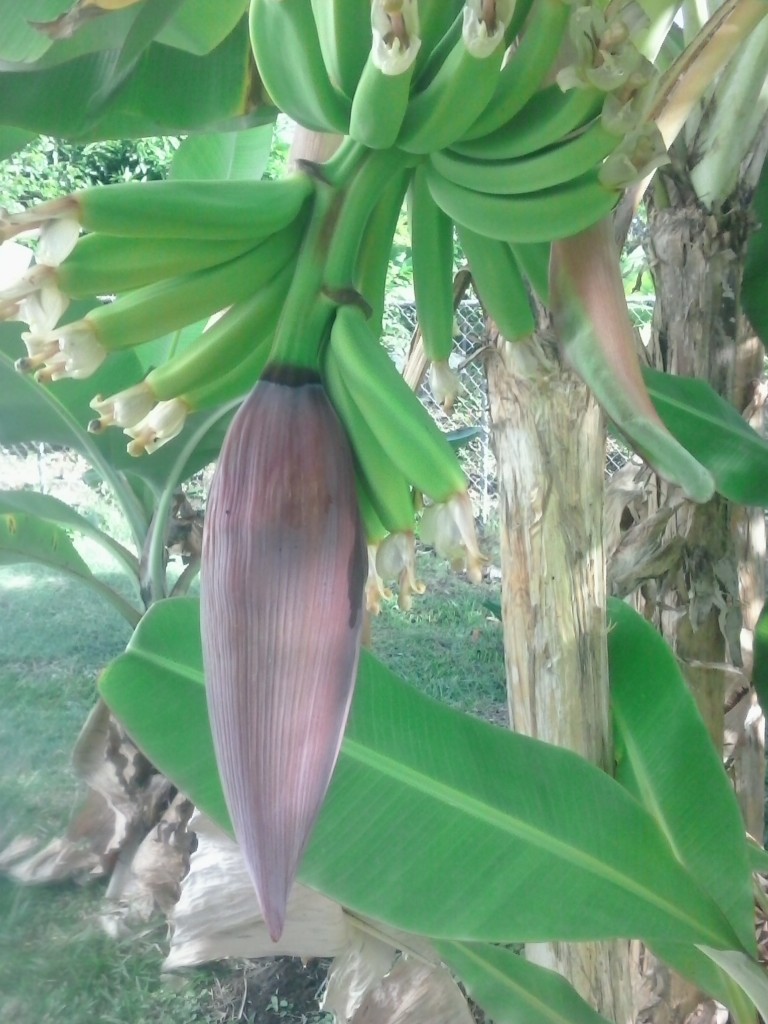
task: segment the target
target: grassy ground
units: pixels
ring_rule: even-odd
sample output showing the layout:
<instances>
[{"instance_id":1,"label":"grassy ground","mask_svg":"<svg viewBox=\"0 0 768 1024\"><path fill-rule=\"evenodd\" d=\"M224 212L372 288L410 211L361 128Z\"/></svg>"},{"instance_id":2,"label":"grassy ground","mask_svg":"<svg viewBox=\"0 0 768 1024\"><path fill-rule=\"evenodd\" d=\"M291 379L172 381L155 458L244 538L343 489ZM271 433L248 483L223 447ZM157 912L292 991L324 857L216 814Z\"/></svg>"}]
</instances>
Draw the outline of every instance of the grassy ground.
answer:
<instances>
[{"instance_id":1,"label":"grassy ground","mask_svg":"<svg viewBox=\"0 0 768 1024\"><path fill-rule=\"evenodd\" d=\"M159 971L168 944L162 925L128 943L117 943L103 935L97 920L103 886L23 888L0 879L0 1024L140 1024L223 1024L236 1020L310 1024L323 1018L307 1014L319 979L296 963L244 969L243 965L194 972L168 980ZM59 833L81 794L69 766L70 749L95 697L95 682L99 669L123 648L130 632L119 616L85 588L34 566L0 567L0 849L19 832L48 837ZM407 614L388 606L373 626L373 648L393 669L440 699L487 717L503 718L503 655L500 627L482 602L498 600L498 588L490 583L475 588L448 572L429 555L422 554L418 568L429 589Z\"/></svg>"}]
</instances>

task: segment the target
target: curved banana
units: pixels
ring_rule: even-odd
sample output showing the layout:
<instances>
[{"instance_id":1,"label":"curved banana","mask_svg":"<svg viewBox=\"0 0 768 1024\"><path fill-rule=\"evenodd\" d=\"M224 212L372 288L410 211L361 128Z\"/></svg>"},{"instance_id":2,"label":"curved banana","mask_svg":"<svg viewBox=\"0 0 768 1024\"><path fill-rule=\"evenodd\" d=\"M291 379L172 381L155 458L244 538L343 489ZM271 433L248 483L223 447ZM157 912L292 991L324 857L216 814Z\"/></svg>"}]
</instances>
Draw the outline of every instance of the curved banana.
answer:
<instances>
[{"instance_id":1,"label":"curved banana","mask_svg":"<svg viewBox=\"0 0 768 1024\"><path fill-rule=\"evenodd\" d=\"M393 241L411 172L404 169L399 175L395 175L390 183L382 192L365 225L358 254L354 280L355 290L364 298L371 308L369 323L374 334L380 334L385 302L386 282L391 258Z\"/></svg>"},{"instance_id":2,"label":"curved banana","mask_svg":"<svg viewBox=\"0 0 768 1024\"><path fill-rule=\"evenodd\" d=\"M254 244L289 224L300 215L303 207L314 191L315 183L308 174L299 173L279 180L175 181L130 182L89 188L58 199L47 201L2 219L0 235L9 238L22 231L43 226L54 220L75 220L84 230L132 238L218 239L222 240L245 239Z\"/></svg>"},{"instance_id":3,"label":"curved banana","mask_svg":"<svg viewBox=\"0 0 768 1024\"><path fill-rule=\"evenodd\" d=\"M466 139L452 144L451 151L471 158L485 160L510 160L538 151L555 144L573 132L585 126L599 114L606 95L591 87L575 88L564 93L557 84L552 84L535 93L515 117L492 133L470 140Z\"/></svg>"},{"instance_id":4,"label":"curved banana","mask_svg":"<svg viewBox=\"0 0 768 1024\"><path fill-rule=\"evenodd\" d=\"M626 302L611 218L607 218L573 237L552 242L550 291L554 325L566 360L592 390L597 400L631 444L661 476L680 486L690 499L701 502L709 500L715 491L712 475L669 433L658 415L649 396L642 376Z\"/></svg>"},{"instance_id":5,"label":"curved banana","mask_svg":"<svg viewBox=\"0 0 768 1024\"><path fill-rule=\"evenodd\" d=\"M80 324L86 325L103 348L110 351L141 344L198 321L232 304L243 300L265 285L290 261L299 246L301 234L294 226L277 234L241 256L224 264L181 277L159 282L128 293L110 304L98 307L87 314ZM59 330L65 332L70 325L63 325Z\"/></svg>"},{"instance_id":6,"label":"curved banana","mask_svg":"<svg viewBox=\"0 0 768 1024\"><path fill-rule=\"evenodd\" d=\"M480 235L460 225L457 230L460 244L467 258L475 287L484 309L494 322L505 339L514 341L531 334L536 326L529 296L514 254L507 243Z\"/></svg>"},{"instance_id":7,"label":"curved banana","mask_svg":"<svg viewBox=\"0 0 768 1024\"><path fill-rule=\"evenodd\" d=\"M453 259L454 255L453 222L434 201L426 180L426 167L422 163L415 171L410 184L408 212L411 233L413 278L417 318L427 357L434 362L447 362L453 349L454 302L453 277Z\"/></svg>"},{"instance_id":8,"label":"curved banana","mask_svg":"<svg viewBox=\"0 0 768 1024\"><path fill-rule=\"evenodd\" d=\"M73 298L80 298L124 292L147 285L157 281L190 273L227 262L254 247L254 242L248 239L221 240L217 239L132 238L92 233L81 237L73 250L51 273L52 279L62 292Z\"/></svg>"},{"instance_id":9,"label":"curved banana","mask_svg":"<svg viewBox=\"0 0 768 1024\"><path fill-rule=\"evenodd\" d=\"M429 159L435 169L442 177L459 185L486 193L505 195L529 193L533 184L536 191L559 185L578 177L601 164L604 159L616 149L620 141L615 135L607 131L598 118L578 134L550 147L510 160L481 160L460 155L449 150L432 154Z\"/></svg>"},{"instance_id":10,"label":"curved banana","mask_svg":"<svg viewBox=\"0 0 768 1024\"><path fill-rule=\"evenodd\" d=\"M355 0L310 0L322 57L330 80L335 89L351 101L367 58L367 41L370 24L368 5Z\"/></svg>"},{"instance_id":11,"label":"curved banana","mask_svg":"<svg viewBox=\"0 0 768 1024\"><path fill-rule=\"evenodd\" d=\"M393 463L374 434L365 415L343 378L337 355L333 347L329 345L324 363L323 374L325 385L332 403L344 426L355 456L359 476L363 479L365 489L378 519L389 533L412 532L414 528L414 505L409 483Z\"/></svg>"},{"instance_id":12,"label":"curved banana","mask_svg":"<svg viewBox=\"0 0 768 1024\"><path fill-rule=\"evenodd\" d=\"M619 191L606 189L599 181L595 170L562 185L524 195L502 196L478 192L449 182L429 166L427 173L427 180L435 201L455 222L482 234L512 243L542 242L571 235L583 230L606 215L618 201Z\"/></svg>"},{"instance_id":13,"label":"curved banana","mask_svg":"<svg viewBox=\"0 0 768 1024\"><path fill-rule=\"evenodd\" d=\"M415 77L419 87L429 81L447 53L441 49L447 37L451 39L451 30L455 25L456 31L452 39L451 45L457 40L460 29L463 0L418 0L419 25L422 44L417 58Z\"/></svg>"},{"instance_id":14,"label":"curved banana","mask_svg":"<svg viewBox=\"0 0 768 1024\"><path fill-rule=\"evenodd\" d=\"M511 120L527 103L539 88L551 70L566 33L571 7L563 0L535 0L523 27L522 39L499 75L493 95L475 120L461 136L470 139L486 136Z\"/></svg>"},{"instance_id":15,"label":"curved banana","mask_svg":"<svg viewBox=\"0 0 768 1024\"><path fill-rule=\"evenodd\" d=\"M329 78L321 50L315 21L309 0L251 0L249 19L251 42L260 77L273 102L285 113L304 127L316 131L346 134L348 129L350 106L348 99L334 88Z\"/></svg>"},{"instance_id":16,"label":"curved banana","mask_svg":"<svg viewBox=\"0 0 768 1024\"><path fill-rule=\"evenodd\" d=\"M547 242L514 244L510 247L520 268L527 279L533 291L545 307L549 307L549 271L551 243Z\"/></svg>"},{"instance_id":17,"label":"curved banana","mask_svg":"<svg viewBox=\"0 0 768 1024\"><path fill-rule=\"evenodd\" d=\"M368 425L387 456L412 487L439 502L447 501L455 495L466 491L467 479L450 444L412 390L408 386L369 327L359 307L349 305L338 308L331 330L328 353L333 355L340 375L359 407L365 410Z\"/></svg>"},{"instance_id":18,"label":"curved banana","mask_svg":"<svg viewBox=\"0 0 768 1024\"><path fill-rule=\"evenodd\" d=\"M372 47L354 94L350 116L349 135L369 148L389 148L394 144L400 131L408 104L416 57L421 41L418 35L418 20L415 0L374 0L371 12L373 40Z\"/></svg>"},{"instance_id":19,"label":"curved banana","mask_svg":"<svg viewBox=\"0 0 768 1024\"><path fill-rule=\"evenodd\" d=\"M433 152L449 145L461 136L484 108L493 94L501 69L501 63L505 47L504 37L505 25L493 3L492 20L485 22L485 6L481 0L467 0L464 7L461 35L431 80L411 98L397 143L400 148L416 154Z\"/></svg>"},{"instance_id":20,"label":"curved banana","mask_svg":"<svg viewBox=\"0 0 768 1024\"><path fill-rule=\"evenodd\" d=\"M273 336L289 284L293 268L289 262L266 284L255 291L253 295L234 305L186 349L149 372L145 381L159 401L183 395L206 384L210 380L238 369L242 361L255 349L261 350L265 365L270 351L269 340Z\"/></svg>"}]
</instances>

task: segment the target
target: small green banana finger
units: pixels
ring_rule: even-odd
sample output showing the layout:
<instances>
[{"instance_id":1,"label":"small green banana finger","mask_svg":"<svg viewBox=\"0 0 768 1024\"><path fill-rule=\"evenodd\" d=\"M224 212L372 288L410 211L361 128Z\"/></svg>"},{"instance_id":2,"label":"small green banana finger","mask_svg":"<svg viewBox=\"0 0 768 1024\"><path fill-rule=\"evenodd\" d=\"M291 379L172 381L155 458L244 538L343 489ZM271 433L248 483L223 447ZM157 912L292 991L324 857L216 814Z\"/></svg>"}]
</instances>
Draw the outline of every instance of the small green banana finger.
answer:
<instances>
[{"instance_id":1,"label":"small green banana finger","mask_svg":"<svg viewBox=\"0 0 768 1024\"><path fill-rule=\"evenodd\" d=\"M389 148L395 143L401 128L408 103L416 56L421 42L418 33L417 8L413 0L374 0L371 12L373 41L371 50L356 89L352 103L349 131L351 137L370 148Z\"/></svg>"},{"instance_id":2,"label":"small green banana finger","mask_svg":"<svg viewBox=\"0 0 768 1024\"><path fill-rule=\"evenodd\" d=\"M314 190L314 182L307 174L299 173L280 180L175 181L129 182L91 188L39 204L19 213L9 215L3 222L3 233L7 238L18 232L45 225L52 220L75 219L84 230L130 238L249 240L254 244L284 227L300 216L302 209Z\"/></svg>"},{"instance_id":3,"label":"small green banana finger","mask_svg":"<svg viewBox=\"0 0 768 1024\"><path fill-rule=\"evenodd\" d=\"M218 375L223 375L236 368L254 347L263 349L265 363L270 349L265 343L274 333L291 278L293 268L289 262L268 282L249 297L231 307L188 348L151 371L145 379L159 401L183 395L200 387Z\"/></svg>"},{"instance_id":4,"label":"small green banana finger","mask_svg":"<svg viewBox=\"0 0 768 1024\"><path fill-rule=\"evenodd\" d=\"M391 258L393 241L411 172L404 169L399 175L393 175L392 181L383 190L365 225L356 264L354 283L355 290L362 295L371 308L369 323L374 334L380 334L384 310L387 276Z\"/></svg>"},{"instance_id":5,"label":"small green banana finger","mask_svg":"<svg viewBox=\"0 0 768 1024\"><path fill-rule=\"evenodd\" d=\"M178 276L226 262L253 248L253 241L245 239L222 240L212 239L125 238L120 236L91 233L80 238L72 252L51 273L52 278L61 291L73 298L79 298L125 292L160 280Z\"/></svg>"},{"instance_id":6,"label":"small green banana finger","mask_svg":"<svg viewBox=\"0 0 768 1024\"><path fill-rule=\"evenodd\" d=\"M411 97L397 145L406 151L419 154L433 152L448 146L461 136L484 108L493 94L501 69L501 63L505 47L504 38L505 25L494 3L490 22L485 21L486 6L479 0L467 0L463 9L462 31L458 40L429 83Z\"/></svg>"},{"instance_id":7,"label":"small green banana finger","mask_svg":"<svg viewBox=\"0 0 768 1024\"><path fill-rule=\"evenodd\" d=\"M426 168L423 163L416 168L410 186L408 212L411 232L413 279L417 317L427 357L434 362L447 362L453 349L454 302L453 285L453 259L454 255L453 222L434 201L426 180Z\"/></svg>"},{"instance_id":8,"label":"small green banana finger","mask_svg":"<svg viewBox=\"0 0 768 1024\"><path fill-rule=\"evenodd\" d=\"M526 156L508 160L480 160L445 151L432 154L429 161L442 177L459 185L483 192L502 195L523 194L531 191L531 182L539 190L559 185L578 177L596 167L615 150L620 140L604 128L599 118L578 134L546 149L537 151Z\"/></svg>"},{"instance_id":9,"label":"small green banana finger","mask_svg":"<svg viewBox=\"0 0 768 1024\"><path fill-rule=\"evenodd\" d=\"M350 101L353 97L365 63L368 52L366 42L369 29L369 13L367 5L355 0L311 0L317 34L324 63L332 85Z\"/></svg>"},{"instance_id":10,"label":"small green banana finger","mask_svg":"<svg viewBox=\"0 0 768 1024\"><path fill-rule=\"evenodd\" d=\"M360 408L366 410L366 419L373 434L394 465L415 489L428 495L438 502L445 502L455 495L466 491L467 479L449 442L395 367L387 353L370 330L361 310L355 306L342 306L337 311L331 331L328 352L332 352L341 377Z\"/></svg>"},{"instance_id":11,"label":"small green banana finger","mask_svg":"<svg viewBox=\"0 0 768 1024\"><path fill-rule=\"evenodd\" d=\"M113 351L141 344L196 322L251 295L274 277L288 262L297 250L301 234L293 227L274 236L235 260L182 277L159 282L126 294L110 304L98 307L87 314L83 320L57 328L55 332L65 336L75 328L89 332L104 350Z\"/></svg>"},{"instance_id":12,"label":"small green banana finger","mask_svg":"<svg viewBox=\"0 0 768 1024\"><path fill-rule=\"evenodd\" d=\"M527 279L533 291L545 307L549 307L549 269L551 245L549 241L540 243L514 244L510 247L522 272Z\"/></svg>"},{"instance_id":13,"label":"small green banana finger","mask_svg":"<svg viewBox=\"0 0 768 1024\"><path fill-rule=\"evenodd\" d=\"M361 408L345 382L333 347L329 346L324 363L323 377L332 403L344 426L355 456L359 475L363 478L366 490L377 517L389 533L412 532L414 528L414 506L410 487L407 481L392 462L374 434Z\"/></svg>"},{"instance_id":14,"label":"small green banana finger","mask_svg":"<svg viewBox=\"0 0 768 1024\"><path fill-rule=\"evenodd\" d=\"M346 134L349 126L350 105L348 99L333 87L324 62L310 0L251 0L249 21L252 45L260 77L272 100L283 112L306 128L317 131Z\"/></svg>"},{"instance_id":15,"label":"small green banana finger","mask_svg":"<svg viewBox=\"0 0 768 1024\"><path fill-rule=\"evenodd\" d=\"M455 23L457 30L452 40L451 45L457 40L460 29L463 0L418 0L419 32L422 42L416 64L415 78L420 86L430 80L433 75L429 70L438 54L439 56L434 66L435 71L449 51L441 52L441 46Z\"/></svg>"},{"instance_id":16,"label":"small green banana finger","mask_svg":"<svg viewBox=\"0 0 768 1024\"><path fill-rule=\"evenodd\" d=\"M569 5L563 0L535 0L523 27L522 39L500 73L493 94L474 122L462 134L462 138L473 139L485 136L507 123L523 108L545 80L554 63L566 32L570 11Z\"/></svg>"},{"instance_id":17,"label":"small green banana finger","mask_svg":"<svg viewBox=\"0 0 768 1024\"><path fill-rule=\"evenodd\" d=\"M591 87L575 88L563 93L558 84L552 84L535 93L518 114L495 131L478 138L456 142L450 148L455 153L480 160L510 160L538 151L555 144L573 132L585 126L599 114L606 95Z\"/></svg>"},{"instance_id":18,"label":"small green banana finger","mask_svg":"<svg viewBox=\"0 0 768 1024\"><path fill-rule=\"evenodd\" d=\"M505 242L479 235L460 225L457 230L460 244L469 263L473 281L482 305L505 339L514 341L531 334L536 326L529 296L517 262L509 245Z\"/></svg>"},{"instance_id":19,"label":"small green banana finger","mask_svg":"<svg viewBox=\"0 0 768 1024\"><path fill-rule=\"evenodd\" d=\"M616 205L620 192L605 188L599 181L595 171L559 186L523 195L503 196L477 192L450 182L438 174L433 167L427 169L427 180L435 201L455 222L482 234L512 243L543 242L572 235L588 227L606 215Z\"/></svg>"}]
</instances>

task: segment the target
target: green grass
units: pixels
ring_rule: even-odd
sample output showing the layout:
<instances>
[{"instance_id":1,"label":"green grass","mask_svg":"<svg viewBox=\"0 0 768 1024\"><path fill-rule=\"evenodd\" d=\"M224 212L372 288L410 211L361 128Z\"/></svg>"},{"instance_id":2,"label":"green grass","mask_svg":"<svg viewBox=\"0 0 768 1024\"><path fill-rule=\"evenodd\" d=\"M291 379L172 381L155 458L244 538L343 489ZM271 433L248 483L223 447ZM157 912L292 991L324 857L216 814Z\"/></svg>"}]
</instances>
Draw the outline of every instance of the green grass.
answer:
<instances>
[{"instance_id":1,"label":"green grass","mask_svg":"<svg viewBox=\"0 0 768 1024\"><path fill-rule=\"evenodd\" d=\"M194 971L165 980L160 973L168 942L163 923L130 941L118 942L105 936L98 923L103 882L84 888L73 886L23 888L0 878L0 1024L172 1024L226 1024L233 1021L317 1024L326 1018L310 1011L317 983L297 961L279 965L284 974L257 977L241 964ZM33 566L0 568L0 848L21 832L48 839L60 834L83 793L69 765L71 748L96 697L96 681L100 668L123 649L131 631L117 613L84 586ZM374 650L391 668L433 696L477 714L499 719L504 700L502 628L482 602L498 600L498 588L488 584L473 588L427 554L421 554L417 569L429 588L407 614L389 604L372 626ZM104 575L112 585L121 586L120 578Z\"/></svg>"}]
</instances>

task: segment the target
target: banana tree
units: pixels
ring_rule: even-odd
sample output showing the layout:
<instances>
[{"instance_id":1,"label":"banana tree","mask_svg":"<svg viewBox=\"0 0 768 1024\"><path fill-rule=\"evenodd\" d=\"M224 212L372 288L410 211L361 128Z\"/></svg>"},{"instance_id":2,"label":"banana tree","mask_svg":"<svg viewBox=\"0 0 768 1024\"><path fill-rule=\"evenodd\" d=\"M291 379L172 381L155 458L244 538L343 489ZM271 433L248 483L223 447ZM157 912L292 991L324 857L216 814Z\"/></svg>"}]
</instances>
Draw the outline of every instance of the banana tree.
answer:
<instances>
[{"instance_id":1,"label":"banana tree","mask_svg":"<svg viewBox=\"0 0 768 1024\"><path fill-rule=\"evenodd\" d=\"M614 610L613 708L623 770L613 773L601 529L602 426L594 396L641 456L689 501L707 502L722 485L717 455L726 416L712 417L707 443L693 453L682 442L696 409L669 418L648 392L633 348L607 218L628 186L658 168L675 133L708 82L766 13L761 3L726 4L679 55L669 9L569 8L559 2L254 0L203 18L187 3L144 0L107 15L87 1L36 26L43 43L15 18L7 70L0 72L4 117L13 132L47 130L78 138L116 131L140 134L150 118L177 131L270 118L278 107L306 128L345 137L330 161L306 161L281 182L169 182L87 191L3 217L2 234L41 233L35 266L2 295L5 314L29 323L19 367L42 382L81 377L229 305L200 341L94 403L103 425L124 428L132 455L162 447L179 433L190 414L254 388L225 440L204 543L202 653L195 651L196 609L173 602L144 618L127 656L104 677L104 694L153 761L241 842L271 936L281 935L294 873L354 911L435 938L442 955L500 1018L533 1007L590 1015L587 1004L533 964L487 945L640 938L745 1020L764 1003L765 980L755 962L748 852L735 802L710 750L712 808L730 839L706 854L685 810L691 783L647 738L652 696L635 704L637 663L666 681L687 734L702 736L678 675L623 606ZM417 303L427 357L449 379L454 225L467 249L479 292L509 339L490 370L503 496L502 542L510 693L518 729L575 749L580 757L518 735L481 730L420 701L367 657L358 665L363 600L378 601L384 565L412 590L414 529L473 578L483 571L463 475L451 450L392 366L378 338L392 232L407 192L412 222ZM565 972L613 1020L630 1016L624 955L616 946L574 957ZM119 296L112 305L60 323L61 298L76 294L78 272ZM533 332L552 306L554 335ZM749 451L765 449L750 432L736 439ZM344 745L342 738L357 676L360 683ZM199 685L201 658L207 680L208 714ZM655 71L667 62L668 84L659 87ZM153 679L151 710L140 687ZM566 359L592 390L563 367Z\"/></svg>"}]
</instances>

